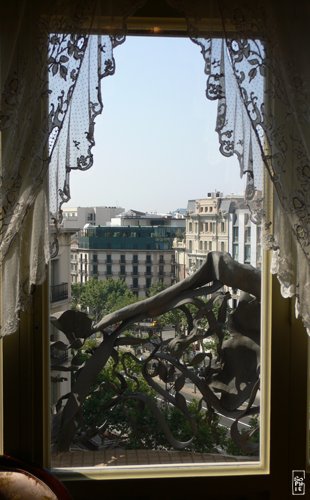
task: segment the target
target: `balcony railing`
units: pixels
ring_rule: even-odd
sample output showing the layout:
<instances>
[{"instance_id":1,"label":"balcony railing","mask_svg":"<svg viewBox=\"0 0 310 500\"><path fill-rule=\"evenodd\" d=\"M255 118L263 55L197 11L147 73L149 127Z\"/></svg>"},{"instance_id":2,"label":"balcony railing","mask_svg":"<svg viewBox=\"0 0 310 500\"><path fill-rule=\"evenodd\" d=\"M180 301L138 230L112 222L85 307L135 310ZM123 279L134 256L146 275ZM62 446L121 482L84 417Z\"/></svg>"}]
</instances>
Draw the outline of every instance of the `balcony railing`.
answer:
<instances>
[{"instance_id":1,"label":"balcony railing","mask_svg":"<svg viewBox=\"0 0 310 500\"><path fill-rule=\"evenodd\" d=\"M50 290L50 300L51 302L55 302L67 299L68 297L68 283L62 283L55 285L51 285Z\"/></svg>"}]
</instances>

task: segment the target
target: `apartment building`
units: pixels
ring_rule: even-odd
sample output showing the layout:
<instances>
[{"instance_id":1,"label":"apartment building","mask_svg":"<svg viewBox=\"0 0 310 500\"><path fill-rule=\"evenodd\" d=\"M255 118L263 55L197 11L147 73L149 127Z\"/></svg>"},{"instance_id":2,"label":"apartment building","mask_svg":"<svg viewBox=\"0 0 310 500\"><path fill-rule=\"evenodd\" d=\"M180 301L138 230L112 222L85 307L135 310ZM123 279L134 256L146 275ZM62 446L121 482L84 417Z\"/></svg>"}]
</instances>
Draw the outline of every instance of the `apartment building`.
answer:
<instances>
[{"instance_id":1,"label":"apartment building","mask_svg":"<svg viewBox=\"0 0 310 500\"><path fill-rule=\"evenodd\" d=\"M234 195L223 197L223 194L219 192L208 193L206 198L188 201L188 214L186 220L186 230L185 245L186 249L185 264L187 274L191 274L202 265L207 255L211 251L216 251L229 252L235 260L241 263L247 263L259 268L261 264L261 226L252 222L250 210L245 204L243 196Z\"/></svg>"},{"instance_id":2,"label":"apartment building","mask_svg":"<svg viewBox=\"0 0 310 500\"><path fill-rule=\"evenodd\" d=\"M228 229L229 252L234 259L241 263L251 264L254 267L260 268L262 256L261 239L262 230L261 226L254 223L251 219L251 213L242 200L234 208L234 209L230 215Z\"/></svg>"},{"instance_id":3,"label":"apartment building","mask_svg":"<svg viewBox=\"0 0 310 500\"><path fill-rule=\"evenodd\" d=\"M94 277L102 280L110 278L117 279L123 279L131 290L139 297L146 297L149 287L159 282L166 286L173 284L176 278L175 261L175 252L173 248L173 241L182 228L170 226L127 226L93 227L89 226L77 234L71 245L71 273L72 283L83 283Z\"/></svg>"}]
</instances>

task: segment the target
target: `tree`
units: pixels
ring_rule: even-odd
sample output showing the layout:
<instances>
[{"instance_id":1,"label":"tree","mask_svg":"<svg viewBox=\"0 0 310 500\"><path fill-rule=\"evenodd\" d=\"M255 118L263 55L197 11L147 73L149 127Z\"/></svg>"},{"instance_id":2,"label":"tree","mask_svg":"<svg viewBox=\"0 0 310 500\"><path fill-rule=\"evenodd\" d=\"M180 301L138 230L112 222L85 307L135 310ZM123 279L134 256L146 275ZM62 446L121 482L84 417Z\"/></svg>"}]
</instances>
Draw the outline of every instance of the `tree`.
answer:
<instances>
[{"instance_id":1,"label":"tree","mask_svg":"<svg viewBox=\"0 0 310 500\"><path fill-rule=\"evenodd\" d=\"M134 302L137 300L136 296L131 292L125 282L119 279L115 280L111 279L103 280L98 280L93 278L85 283L72 285L72 305L74 309L79 309L85 312L88 312L94 321L98 321L102 317L107 314Z\"/></svg>"}]
</instances>

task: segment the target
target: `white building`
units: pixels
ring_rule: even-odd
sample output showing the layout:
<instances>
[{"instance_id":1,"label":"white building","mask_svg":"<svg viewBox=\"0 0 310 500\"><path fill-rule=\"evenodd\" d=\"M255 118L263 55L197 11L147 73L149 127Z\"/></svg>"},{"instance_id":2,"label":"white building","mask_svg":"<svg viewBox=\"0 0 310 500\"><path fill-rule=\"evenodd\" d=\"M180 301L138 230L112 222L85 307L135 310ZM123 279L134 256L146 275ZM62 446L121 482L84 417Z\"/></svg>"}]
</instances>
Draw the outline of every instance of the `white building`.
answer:
<instances>
[{"instance_id":1,"label":"white building","mask_svg":"<svg viewBox=\"0 0 310 500\"><path fill-rule=\"evenodd\" d=\"M114 217L124 212L124 207L118 207L98 206L96 207L91 207L63 208L63 227L66 228L79 230L84 228L85 224L89 224L93 225L104 226Z\"/></svg>"},{"instance_id":2,"label":"white building","mask_svg":"<svg viewBox=\"0 0 310 500\"><path fill-rule=\"evenodd\" d=\"M229 252L234 259L241 263L248 263L256 267L260 267L261 263L261 227L251 221L249 208L245 204L243 196L233 195L223 197L223 194L219 192L208 193L206 198L188 201L188 213L186 223L186 234L185 239L186 253L185 260L186 274L192 273L202 265L206 258L209 252L214 251Z\"/></svg>"},{"instance_id":3,"label":"white building","mask_svg":"<svg viewBox=\"0 0 310 500\"><path fill-rule=\"evenodd\" d=\"M234 208L233 212L230 215L228 229L229 252L234 259L241 263L251 264L254 267L260 268L262 255L261 248L261 226L252 222L249 209L245 206L244 202L239 202Z\"/></svg>"}]
</instances>

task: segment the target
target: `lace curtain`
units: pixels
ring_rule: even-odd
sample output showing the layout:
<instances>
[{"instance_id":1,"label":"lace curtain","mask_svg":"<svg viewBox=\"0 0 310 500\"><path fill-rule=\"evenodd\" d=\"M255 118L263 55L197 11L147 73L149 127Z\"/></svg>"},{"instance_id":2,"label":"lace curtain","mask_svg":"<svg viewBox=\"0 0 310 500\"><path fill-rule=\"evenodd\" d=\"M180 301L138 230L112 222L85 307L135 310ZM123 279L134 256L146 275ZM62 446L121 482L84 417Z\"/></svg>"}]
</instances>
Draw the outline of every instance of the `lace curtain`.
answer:
<instances>
[{"instance_id":1,"label":"lace curtain","mask_svg":"<svg viewBox=\"0 0 310 500\"><path fill-rule=\"evenodd\" d=\"M100 80L114 71L113 48L124 39L126 17L148 2L129 0L105 2L94 1L82 2L63 2L59 0L50 4L20 1L18 11L9 6L2 7L0 40L2 67L2 96L0 116L2 148L1 171L1 254L4 302L1 335L17 330L19 313L31 295L32 288L43 281L50 256L48 228L47 173L49 169L51 181L50 209L56 221L61 213L61 205L70 197L69 176L71 168L86 169L92 165L92 148L94 144L94 120L103 107L100 89ZM262 182L259 172L262 160L276 189L274 225L268 225L268 244L274 251L273 270L278 275L284 296L297 295L297 307L306 327L310 329L309 212L310 149L309 140L310 71L305 51L299 48L309 46L309 31L305 21L309 18L309 7L304 1L293 7L286 0L279 9L274 1L260 1L249 7L248 2L167 0L168 4L187 18L190 38L200 45L206 65L207 97L218 100L217 128L222 153L226 155L237 154L242 174L246 174L248 181L247 196L253 211L253 217L263 217L262 212L254 207ZM96 28L94 21L103 14L116 29L111 36L88 37ZM221 19L225 42L208 38L202 28L207 17L213 33L212 18ZM292 7L294 12L294 37L291 32ZM49 53L45 49L50 38ZM48 98L49 108L44 107Z\"/></svg>"},{"instance_id":2,"label":"lace curtain","mask_svg":"<svg viewBox=\"0 0 310 500\"><path fill-rule=\"evenodd\" d=\"M113 48L124 40L124 23L127 16L143 2L134 0L104 2L103 9L96 0L82 1L29 2L21 0L16 5L1 7L0 32L1 62L4 72L1 76L1 97L0 120L2 147L1 170L1 188L0 253L2 268L3 305L1 323L1 336L17 331L20 313L31 299L34 286L43 283L51 254L49 228L52 217L54 222L53 231L54 235L61 218L61 205L70 198L69 177L71 169L85 170L91 167L93 160L94 130L95 118L102 110L100 82L103 77L113 74L114 70ZM107 24L113 24L114 35L89 36L96 28L94 21L104 15ZM47 195L50 178L50 201ZM57 238L53 239L57 247Z\"/></svg>"},{"instance_id":3,"label":"lace curtain","mask_svg":"<svg viewBox=\"0 0 310 500\"><path fill-rule=\"evenodd\" d=\"M310 65L306 55L310 40L308 25L310 6L308 2L299 2L295 5L286 0L279 5L276 1L264 0L255 2L221 0L214 2L183 0L169 0L169 4L181 11L187 19L189 33L195 43L200 45L205 62L205 72L207 76L206 97L218 101L218 113L216 129L219 136L220 150L226 157L236 153L239 160L241 175L247 174L247 189L246 194L253 217L265 223L265 246L273 251L272 271L280 280L282 296L287 297L296 297L296 314L301 316L305 326L310 334L310 109ZM263 183L261 165L262 161L275 189L273 223L267 220L262 210L259 194ZM209 18L209 29L213 31L212 18L221 18L225 41L201 38L201 34L205 32L205 21Z\"/></svg>"}]
</instances>

